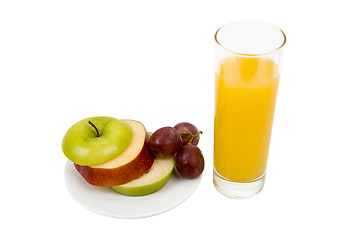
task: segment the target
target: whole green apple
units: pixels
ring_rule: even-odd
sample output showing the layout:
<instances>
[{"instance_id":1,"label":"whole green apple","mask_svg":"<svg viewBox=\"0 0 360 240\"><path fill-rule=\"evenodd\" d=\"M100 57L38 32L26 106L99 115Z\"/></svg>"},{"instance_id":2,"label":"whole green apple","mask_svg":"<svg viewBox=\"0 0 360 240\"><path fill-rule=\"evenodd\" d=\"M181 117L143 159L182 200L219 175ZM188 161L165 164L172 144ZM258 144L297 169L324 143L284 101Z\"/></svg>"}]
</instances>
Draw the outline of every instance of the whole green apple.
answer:
<instances>
[{"instance_id":1,"label":"whole green apple","mask_svg":"<svg viewBox=\"0 0 360 240\"><path fill-rule=\"evenodd\" d=\"M133 134L131 128L124 121L109 117L90 117L82 120L73 125L66 133L63 139L62 148L64 154L69 160L79 165L92 166L98 165L107 162L123 151L131 142Z\"/></svg>"}]
</instances>

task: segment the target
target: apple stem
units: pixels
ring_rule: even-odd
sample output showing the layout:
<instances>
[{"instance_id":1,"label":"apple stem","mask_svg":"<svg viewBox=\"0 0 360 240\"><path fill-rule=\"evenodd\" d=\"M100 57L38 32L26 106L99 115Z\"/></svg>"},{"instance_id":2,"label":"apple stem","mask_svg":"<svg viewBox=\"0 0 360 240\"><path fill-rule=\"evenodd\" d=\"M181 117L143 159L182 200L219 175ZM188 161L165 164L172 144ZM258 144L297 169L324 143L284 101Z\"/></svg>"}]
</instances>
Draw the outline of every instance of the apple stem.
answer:
<instances>
[{"instance_id":1,"label":"apple stem","mask_svg":"<svg viewBox=\"0 0 360 240\"><path fill-rule=\"evenodd\" d=\"M88 123L96 130L97 136L95 137L99 137L100 135L98 130L96 126L89 120Z\"/></svg>"},{"instance_id":2,"label":"apple stem","mask_svg":"<svg viewBox=\"0 0 360 240\"><path fill-rule=\"evenodd\" d=\"M193 135L191 133L191 138L188 143L188 145L192 145L192 140L197 136L199 136L197 135L204 133L201 131L200 130L197 134Z\"/></svg>"}]
</instances>

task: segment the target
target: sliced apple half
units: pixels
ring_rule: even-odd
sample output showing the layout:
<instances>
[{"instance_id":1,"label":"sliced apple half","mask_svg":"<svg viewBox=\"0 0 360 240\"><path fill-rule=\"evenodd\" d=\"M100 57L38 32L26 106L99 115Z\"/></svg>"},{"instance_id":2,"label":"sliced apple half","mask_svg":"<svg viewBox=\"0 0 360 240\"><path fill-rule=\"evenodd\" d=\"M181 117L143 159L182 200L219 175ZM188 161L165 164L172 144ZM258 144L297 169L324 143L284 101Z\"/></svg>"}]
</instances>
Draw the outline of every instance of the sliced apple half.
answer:
<instances>
[{"instance_id":1,"label":"sliced apple half","mask_svg":"<svg viewBox=\"0 0 360 240\"><path fill-rule=\"evenodd\" d=\"M155 192L161 189L168 181L173 171L175 163L175 159L174 156L164 158L156 158L149 172L145 174L141 177L128 183L121 185L111 187L112 189L121 194L129 196L142 196L150 194Z\"/></svg>"},{"instance_id":2,"label":"sliced apple half","mask_svg":"<svg viewBox=\"0 0 360 240\"><path fill-rule=\"evenodd\" d=\"M115 186L124 184L141 177L150 170L155 158L150 151L148 146L149 136L143 124L137 121L131 120L122 120L129 125L132 130L133 134L132 140L126 149L109 161L95 166L85 166L74 164L76 169L87 182L96 186Z\"/></svg>"}]
</instances>

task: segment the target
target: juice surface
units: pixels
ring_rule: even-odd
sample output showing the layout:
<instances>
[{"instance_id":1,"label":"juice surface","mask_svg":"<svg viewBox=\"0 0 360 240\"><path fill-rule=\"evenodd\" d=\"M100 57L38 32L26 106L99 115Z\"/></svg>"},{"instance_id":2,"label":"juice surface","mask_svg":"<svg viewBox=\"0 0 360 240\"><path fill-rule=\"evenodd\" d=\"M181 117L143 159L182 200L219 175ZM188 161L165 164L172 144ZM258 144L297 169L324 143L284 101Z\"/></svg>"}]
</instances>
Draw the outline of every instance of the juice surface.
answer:
<instances>
[{"instance_id":1,"label":"juice surface","mask_svg":"<svg viewBox=\"0 0 360 240\"><path fill-rule=\"evenodd\" d=\"M253 58L229 57L222 60L216 72L216 92L214 148L214 166L217 172L226 179L230 181L243 182L250 182L258 178L265 172L266 168L275 104L279 79L278 70L278 66L273 60L266 58Z\"/></svg>"}]
</instances>

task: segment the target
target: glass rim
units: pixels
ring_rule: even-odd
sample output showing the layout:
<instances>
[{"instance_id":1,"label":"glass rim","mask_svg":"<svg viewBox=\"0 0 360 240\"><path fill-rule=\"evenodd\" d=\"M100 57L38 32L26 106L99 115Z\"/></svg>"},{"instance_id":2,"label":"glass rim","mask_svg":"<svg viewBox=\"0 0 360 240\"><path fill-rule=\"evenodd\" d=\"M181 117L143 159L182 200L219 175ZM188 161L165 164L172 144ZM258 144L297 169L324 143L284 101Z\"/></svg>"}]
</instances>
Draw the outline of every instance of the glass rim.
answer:
<instances>
[{"instance_id":1,"label":"glass rim","mask_svg":"<svg viewBox=\"0 0 360 240\"><path fill-rule=\"evenodd\" d=\"M241 21L236 21L227 23L221 26L215 33L214 38L216 43L221 47L227 51L237 55L246 56L261 56L268 55L278 50L279 50L285 46L287 39L285 33L278 27L274 25L267 22L255 20L239 20ZM266 25L274 29L279 31L282 34L283 38L283 42L279 46L274 49L264 53L243 53L234 51L226 47L219 42L217 37L219 32L223 27L233 24L238 24L241 23L254 23L264 25Z\"/></svg>"}]
</instances>

